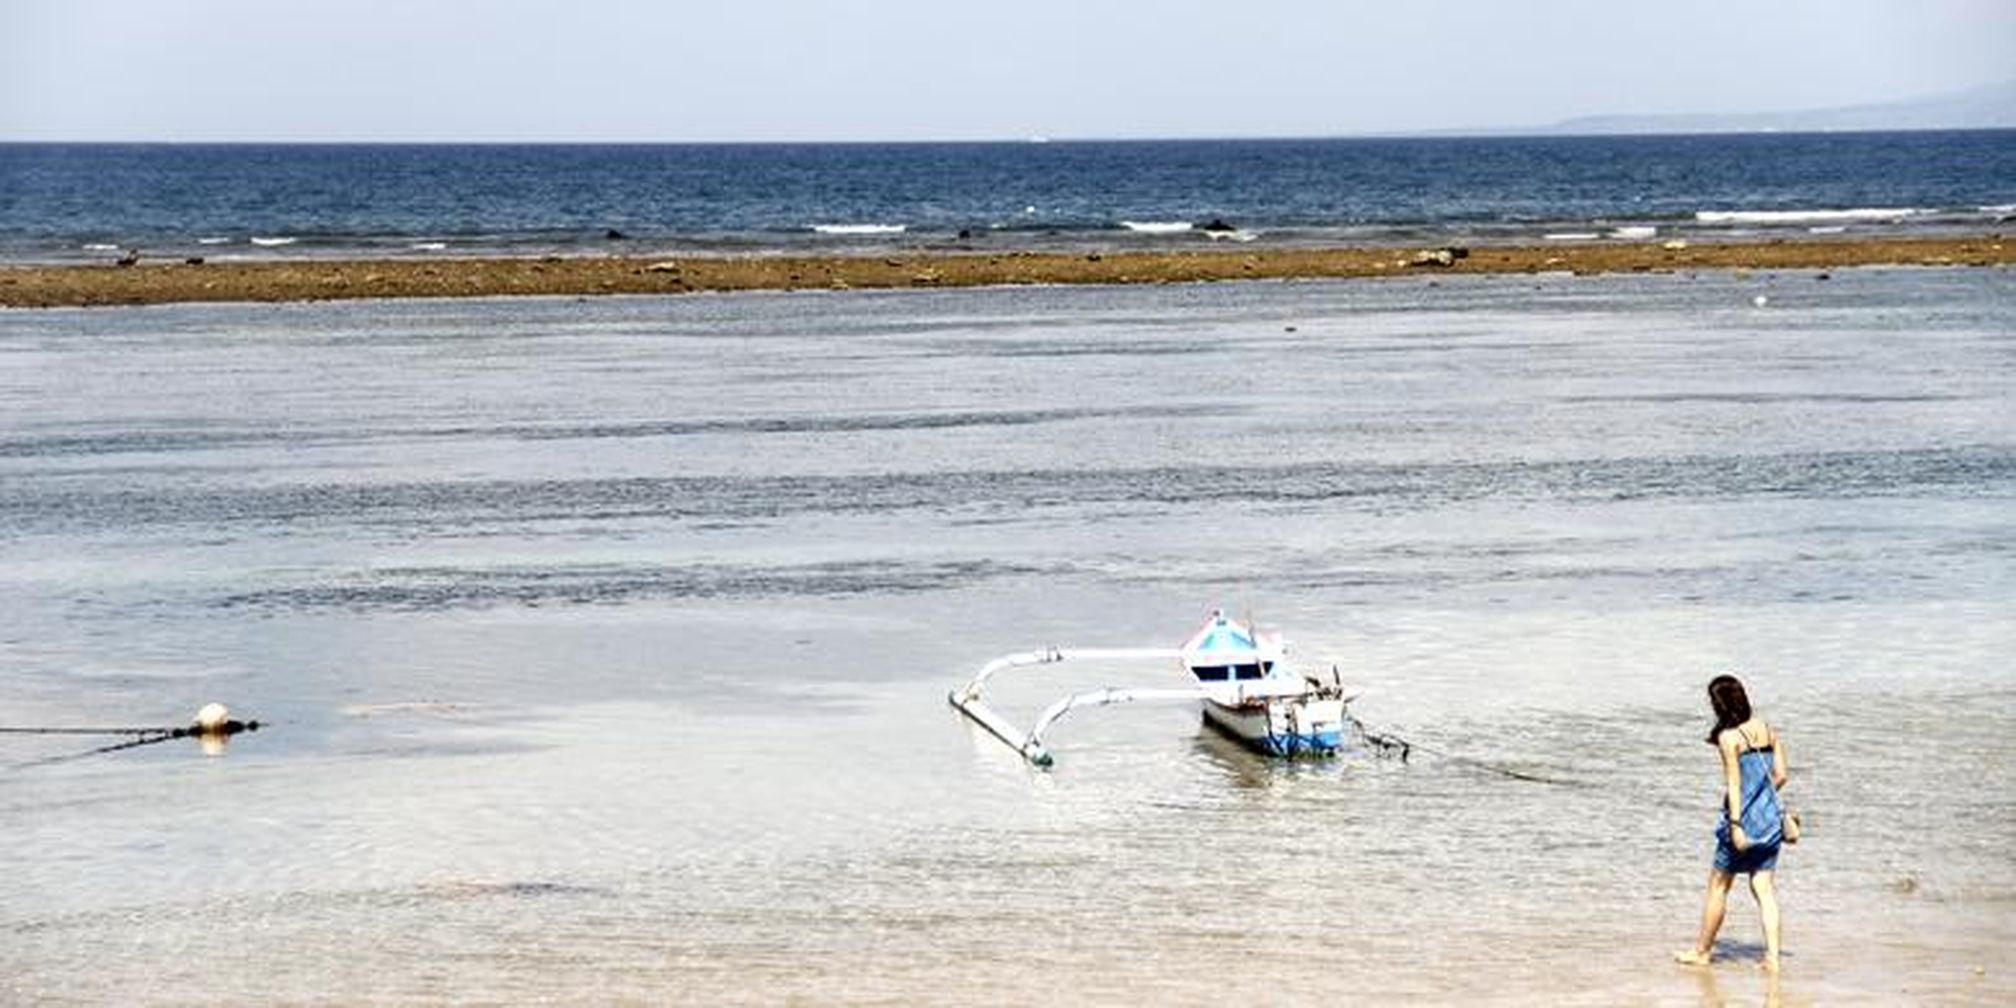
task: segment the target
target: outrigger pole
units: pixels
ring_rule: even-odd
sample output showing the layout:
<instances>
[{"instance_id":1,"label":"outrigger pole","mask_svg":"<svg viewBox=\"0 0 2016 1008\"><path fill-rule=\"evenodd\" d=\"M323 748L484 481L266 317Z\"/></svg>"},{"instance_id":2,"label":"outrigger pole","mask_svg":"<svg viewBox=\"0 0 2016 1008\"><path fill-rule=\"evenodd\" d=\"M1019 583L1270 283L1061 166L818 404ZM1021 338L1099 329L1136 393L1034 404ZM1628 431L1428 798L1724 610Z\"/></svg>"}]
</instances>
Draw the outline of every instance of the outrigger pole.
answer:
<instances>
[{"instance_id":1,"label":"outrigger pole","mask_svg":"<svg viewBox=\"0 0 2016 1008\"><path fill-rule=\"evenodd\" d=\"M1047 707L1027 733L1020 731L988 705L984 692L988 679L1004 669L1077 660L1117 659L1122 660L1181 659L1182 651L1168 648L1080 649L1050 649L1005 655L987 663L964 685L948 694L948 702L1037 767L1052 766L1054 759L1042 743L1042 734L1055 722L1076 707L1154 700L1192 700L1207 696L1202 689L1141 688L1137 689L1107 688L1071 694Z\"/></svg>"}]
</instances>

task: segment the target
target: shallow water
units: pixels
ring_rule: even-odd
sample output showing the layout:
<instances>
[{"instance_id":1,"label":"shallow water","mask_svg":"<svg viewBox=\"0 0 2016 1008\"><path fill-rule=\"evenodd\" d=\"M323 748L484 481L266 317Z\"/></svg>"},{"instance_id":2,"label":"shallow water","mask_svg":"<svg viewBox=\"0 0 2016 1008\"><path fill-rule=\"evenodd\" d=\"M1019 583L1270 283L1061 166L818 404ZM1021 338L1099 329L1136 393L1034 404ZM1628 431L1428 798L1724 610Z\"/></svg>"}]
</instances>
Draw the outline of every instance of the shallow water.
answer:
<instances>
[{"instance_id":1,"label":"shallow water","mask_svg":"<svg viewBox=\"0 0 2016 1008\"><path fill-rule=\"evenodd\" d=\"M160 308L0 313L0 698L7 724L175 723L212 698L270 724L213 758L181 742L66 760L95 740L1 737L0 990L10 1000L469 1001L928 1002L1331 1000L1679 1002L1758 999L1758 926L1747 896L1734 899L1720 968L1696 974L1665 962L1693 931L1716 785L1700 687L1735 667L1786 739L1811 837L1781 861L1789 1002L2009 1000L2016 985L1997 953L2016 943L2015 682L2008 671L2016 580L2016 282L2006 270L1871 270L1813 274L1606 277ZM1360 748L1328 763L1272 763L1229 746L1182 706L1085 711L1053 730L1056 770L1036 773L944 705L944 693L987 657L1038 646L1173 645L1215 604L1254 613L1363 691L1358 716L1420 744L1406 763ZM1011 672L996 692L1018 721L1073 685L1166 682L1163 668Z\"/></svg>"}]
</instances>

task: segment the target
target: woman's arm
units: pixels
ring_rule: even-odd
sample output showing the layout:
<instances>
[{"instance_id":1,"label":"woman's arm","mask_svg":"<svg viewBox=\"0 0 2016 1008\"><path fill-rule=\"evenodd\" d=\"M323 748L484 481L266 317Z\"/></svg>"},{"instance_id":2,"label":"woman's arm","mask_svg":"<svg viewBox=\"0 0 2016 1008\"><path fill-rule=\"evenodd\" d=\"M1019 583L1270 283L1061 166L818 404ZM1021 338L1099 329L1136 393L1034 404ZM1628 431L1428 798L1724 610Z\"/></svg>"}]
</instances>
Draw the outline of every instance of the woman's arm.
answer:
<instances>
[{"instance_id":1,"label":"woman's arm","mask_svg":"<svg viewBox=\"0 0 2016 1008\"><path fill-rule=\"evenodd\" d=\"M1738 734L1735 730L1726 730L1717 739L1725 780L1725 800L1731 824L1741 822L1741 785Z\"/></svg>"},{"instance_id":2,"label":"woman's arm","mask_svg":"<svg viewBox=\"0 0 2016 1008\"><path fill-rule=\"evenodd\" d=\"M1782 790L1788 778L1789 759L1782 738L1773 727L1772 731L1773 757L1771 776L1774 789Z\"/></svg>"}]
</instances>

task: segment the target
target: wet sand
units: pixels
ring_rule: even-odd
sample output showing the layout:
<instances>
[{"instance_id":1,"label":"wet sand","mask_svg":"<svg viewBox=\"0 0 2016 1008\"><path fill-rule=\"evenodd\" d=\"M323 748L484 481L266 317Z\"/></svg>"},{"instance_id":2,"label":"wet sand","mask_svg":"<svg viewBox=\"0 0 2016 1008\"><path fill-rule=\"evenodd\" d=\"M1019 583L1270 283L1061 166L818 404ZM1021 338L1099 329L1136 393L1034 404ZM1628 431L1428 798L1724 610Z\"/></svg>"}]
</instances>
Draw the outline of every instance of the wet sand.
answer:
<instances>
[{"instance_id":1,"label":"wet sand","mask_svg":"<svg viewBox=\"0 0 2016 1008\"><path fill-rule=\"evenodd\" d=\"M2005 266L2016 260L2016 246L1999 234L1921 238L1780 239L1744 243L1619 242L1474 247L1464 250L1381 247L1183 251L1042 252L901 251L882 255L477 258L233 261L200 263L140 260L137 264L42 265L0 268L0 307L41 307L206 302L263 302L375 298L672 293L703 291L939 287L1021 284L1126 284L1258 279L1369 277L1449 273L1648 272L1730 269L1821 269L1872 265Z\"/></svg>"}]
</instances>

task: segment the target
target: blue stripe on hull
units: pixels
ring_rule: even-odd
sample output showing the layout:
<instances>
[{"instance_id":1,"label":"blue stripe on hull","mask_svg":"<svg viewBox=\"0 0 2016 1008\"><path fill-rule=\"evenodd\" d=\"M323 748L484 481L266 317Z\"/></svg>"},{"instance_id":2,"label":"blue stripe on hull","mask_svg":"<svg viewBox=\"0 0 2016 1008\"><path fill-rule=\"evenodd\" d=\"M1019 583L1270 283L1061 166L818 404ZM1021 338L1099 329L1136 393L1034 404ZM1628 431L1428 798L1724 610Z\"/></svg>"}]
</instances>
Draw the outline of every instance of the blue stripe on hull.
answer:
<instances>
[{"instance_id":1,"label":"blue stripe on hull","mask_svg":"<svg viewBox=\"0 0 2016 1008\"><path fill-rule=\"evenodd\" d=\"M1274 756L1321 755L1335 753L1341 746L1341 731L1324 731L1314 733L1273 735L1263 739L1250 740L1250 746Z\"/></svg>"},{"instance_id":2,"label":"blue stripe on hull","mask_svg":"<svg viewBox=\"0 0 2016 1008\"><path fill-rule=\"evenodd\" d=\"M1203 719L1205 723L1218 732L1262 754L1283 757L1302 755L1328 755L1336 753L1342 746L1342 730L1329 730L1303 734L1285 734L1271 735L1261 738L1246 738L1208 716Z\"/></svg>"}]
</instances>

